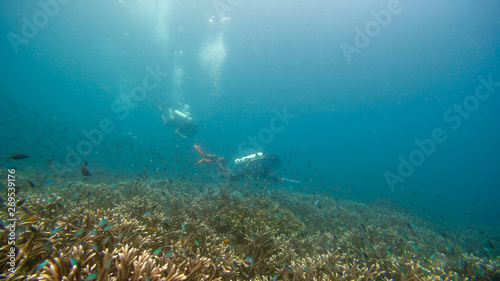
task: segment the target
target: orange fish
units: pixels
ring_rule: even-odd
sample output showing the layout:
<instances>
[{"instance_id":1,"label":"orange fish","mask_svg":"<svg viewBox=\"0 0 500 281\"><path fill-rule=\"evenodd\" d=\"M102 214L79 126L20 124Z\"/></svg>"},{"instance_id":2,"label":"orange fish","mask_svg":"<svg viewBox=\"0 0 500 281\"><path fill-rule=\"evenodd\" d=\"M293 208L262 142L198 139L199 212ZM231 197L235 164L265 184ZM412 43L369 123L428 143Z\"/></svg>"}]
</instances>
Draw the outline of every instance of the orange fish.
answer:
<instances>
[{"instance_id":1,"label":"orange fish","mask_svg":"<svg viewBox=\"0 0 500 281\"><path fill-rule=\"evenodd\" d=\"M236 215L238 216L238 218L242 219L243 217L244 216L240 214Z\"/></svg>"},{"instance_id":2,"label":"orange fish","mask_svg":"<svg viewBox=\"0 0 500 281\"><path fill-rule=\"evenodd\" d=\"M91 174L88 169L87 166L87 160L85 160L84 164L81 169L80 171L82 175L87 176L85 177L90 176L91 176Z\"/></svg>"},{"instance_id":3,"label":"orange fish","mask_svg":"<svg viewBox=\"0 0 500 281\"><path fill-rule=\"evenodd\" d=\"M9 157L9 158L17 161L18 160L19 160L31 157L32 156L21 153L14 153L16 154L11 154Z\"/></svg>"},{"instance_id":4,"label":"orange fish","mask_svg":"<svg viewBox=\"0 0 500 281\"><path fill-rule=\"evenodd\" d=\"M227 244L231 241L229 239L225 239L222 241L226 244Z\"/></svg>"},{"instance_id":5,"label":"orange fish","mask_svg":"<svg viewBox=\"0 0 500 281\"><path fill-rule=\"evenodd\" d=\"M36 219L38 217L35 216L33 216L28 218L27 217L26 222L30 222Z\"/></svg>"},{"instance_id":6,"label":"orange fish","mask_svg":"<svg viewBox=\"0 0 500 281\"><path fill-rule=\"evenodd\" d=\"M204 155L200 147L201 146L199 146L195 144L194 147L198 152L200 155L204 156Z\"/></svg>"}]
</instances>

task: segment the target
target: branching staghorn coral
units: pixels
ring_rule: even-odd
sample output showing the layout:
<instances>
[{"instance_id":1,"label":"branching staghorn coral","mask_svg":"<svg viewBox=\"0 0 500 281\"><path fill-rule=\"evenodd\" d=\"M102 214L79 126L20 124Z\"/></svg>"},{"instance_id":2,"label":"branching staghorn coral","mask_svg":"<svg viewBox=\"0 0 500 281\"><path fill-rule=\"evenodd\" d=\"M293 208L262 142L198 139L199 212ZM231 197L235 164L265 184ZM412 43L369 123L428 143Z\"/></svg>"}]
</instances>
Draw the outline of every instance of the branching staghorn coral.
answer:
<instances>
[{"instance_id":1,"label":"branching staghorn coral","mask_svg":"<svg viewBox=\"0 0 500 281\"><path fill-rule=\"evenodd\" d=\"M426 223L382 207L320 197L316 195L291 194L281 191L247 190L255 187L233 183L222 188L205 187L200 183L169 182L159 180L136 181L116 184L65 183L37 190L32 194L22 190L20 194L28 198L19 211L17 273L8 277L14 280L86 280L249 280L433 280L462 280L468 277L480 280L493 280L498 277L498 258L464 254L461 239L455 234L439 234L427 227ZM2 247L0 260L5 261L6 247ZM2 243L6 244L6 230L1 230ZM5 271L4 262L0 267Z\"/></svg>"}]
</instances>

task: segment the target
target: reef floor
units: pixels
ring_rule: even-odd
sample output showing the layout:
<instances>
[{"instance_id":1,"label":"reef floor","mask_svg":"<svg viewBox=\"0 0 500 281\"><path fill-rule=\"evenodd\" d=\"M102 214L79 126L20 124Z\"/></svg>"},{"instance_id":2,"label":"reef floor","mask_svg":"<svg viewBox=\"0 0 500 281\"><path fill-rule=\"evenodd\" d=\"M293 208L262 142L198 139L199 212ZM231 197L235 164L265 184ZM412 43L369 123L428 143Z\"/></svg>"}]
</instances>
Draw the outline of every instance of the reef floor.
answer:
<instances>
[{"instance_id":1,"label":"reef floor","mask_svg":"<svg viewBox=\"0 0 500 281\"><path fill-rule=\"evenodd\" d=\"M469 228L449 227L411 214L393 202L383 201L367 205L344 199L289 191L283 188L240 182L221 185L187 179L175 181L159 179L129 180L113 184L55 179L42 187L26 183L29 178L20 178L14 199L15 211L11 217L7 211L11 202L7 191L2 193L1 231L0 268L3 277L13 280L461 280L500 280L500 264L495 235L482 233ZM0 182L4 191L9 187L6 179ZM15 219L15 228L12 228L10 219Z\"/></svg>"}]
</instances>

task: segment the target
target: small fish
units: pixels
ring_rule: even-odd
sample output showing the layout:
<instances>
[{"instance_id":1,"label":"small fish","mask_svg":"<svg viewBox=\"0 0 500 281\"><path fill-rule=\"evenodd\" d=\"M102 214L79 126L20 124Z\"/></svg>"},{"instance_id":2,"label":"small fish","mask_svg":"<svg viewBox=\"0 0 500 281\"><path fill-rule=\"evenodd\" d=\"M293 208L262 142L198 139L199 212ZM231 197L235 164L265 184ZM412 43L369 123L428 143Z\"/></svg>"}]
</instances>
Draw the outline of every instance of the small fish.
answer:
<instances>
[{"instance_id":1,"label":"small fish","mask_svg":"<svg viewBox=\"0 0 500 281\"><path fill-rule=\"evenodd\" d=\"M52 235L53 235L59 231L62 227L58 227L54 229L49 233Z\"/></svg>"},{"instance_id":2,"label":"small fish","mask_svg":"<svg viewBox=\"0 0 500 281\"><path fill-rule=\"evenodd\" d=\"M105 227L104 230L105 231L109 231L111 229L112 225L109 225Z\"/></svg>"},{"instance_id":3,"label":"small fish","mask_svg":"<svg viewBox=\"0 0 500 281\"><path fill-rule=\"evenodd\" d=\"M245 259L246 262L252 264L253 264L253 260L254 261L252 257L247 256Z\"/></svg>"},{"instance_id":4,"label":"small fish","mask_svg":"<svg viewBox=\"0 0 500 281\"><path fill-rule=\"evenodd\" d=\"M37 272L43 268L48 262L49 261L45 261L41 263L37 266L36 272Z\"/></svg>"},{"instance_id":5,"label":"small fish","mask_svg":"<svg viewBox=\"0 0 500 281\"><path fill-rule=\"evenodd\" d=\"M98 226L102 226L107 223L108 220L106 219L103 220L98 223Z\"/></svg>"},{"instance_id":6,"label":"small fish","mask_svg":"<svg viewBox=\"0 0 500 281\"><path fill-rule=\"evenodd\" d=\"M79 265L78 264L76 260L72 258L70 258L70 262L72 267Z\"/></svg>"},{"instance_id":7,"label":"small fish","mask_svg":"<svg viewBox=\"0 0 500 281\"><path fill-rule=\"evenodd\" d=\"M168 198L166 194L164 193L166 192L161 191L162 194L164 199L168 201Z\"/></svg>"},{"instance_id":8,"label":"small fish","mask_svg":"<svg viewBox=\"0 0 500 281\"><path fill-rule=\"evenodd\" d=\"M181 225L183 230L186 231L187 229L186 225L183 223Z\"/></svg>"},{"instance_id":9,"label":"small fish","mask_svg":"<svg viewBox=\"0 0 500 281\"><path fill-rule=\"evenodd\" d=\"M276 211L275 215L276 213L276 217L279 221L281 217L280 216Z\"/></svg>"},{"instance_id":10,"label":"small fish","mask_svg":"<svg viewBox=\"0 0 500 281\"><path fill-rule=\"evenodd\" d=\"M195 244L199 247L200 245L199 241L195 240L194 239Z\"/></svg>"},{"instance_id":11,"label":"small fish","mask_svg":"<svg viewBox=\"0 0 500 281\"><path fill-rule=\"evenodd\" d=\"M107 263L105 267L106 270L108 270L110 266L112 261L114 260L112 259L110 259Z\"/></svg>"},{"instance_id":12,"label":"small fish","mask_svg":"<svg viewBox=\"0 0 500 281\"><path fill-rule=\"evenodd\" d=\"M442 237L446 239L449 238L449 234L445 232L441 231L440 233Z\"/></svg>"},{"instance_id":13,"label":"small fish","mask_svg":"<svg viewBox=\"0 0 500 281\"><path fill-rule=\"evenodd\" d=\"M26 222L30 222L36 219L38 217L35 216L33 216L28 218L27 217Z\"/></svg>"},{"instance_id":14,"label":"small fish","mask_svg":"<svg viewBox=\"0 0 500 281\"><path fill-rule=\"evenodd\" d=\"M145 213L144 216L144 217L148 217L150 215L151 211L149 211Z\"/></svg>"},{"instance_id":15,"label":"small fish","mask_svg":"<svg viewBox=\"0 0 500 281\"><path fill-rule=\"evenodd\" d=\"M77 231L75 234L75 236L79 236L83 234L85 230L79 230L81 231Z\"/></svg>"},{"instance_id":16,"label":"small fish","mask_svg":"<svg viewBox=\"0 0 500 281\"><path fill-rule=\"evenodd\" d=\"M96 279L98 277L98 273L92 273L94 274L90 274L85 280L86 281L88 281Z\"/></svg>"},{"instance_id":17,"label":"small fish","mask_svg":"<svg viewBox=\"0 0 500 281\"><path fill-rule=\"evenodd\" d=\"M17 161L18 160L19 160L31 157L32 156L21 153L14 153L16 154L11 154L9 157L9 158Z\"/></svg>"},{"instance_id":18,"label":"small fish","mask_svg":"<svg viewBox=\"0 0 500 281\"><path fill-rule=\"evenodd\" d=\"M81 169L80 171L82 175L86 177L91 176L91 174L88 169L87 166L87 160L85 160L84 164Z\"/></svg>"},{"instance_id":19,"label":"small fish","mask_svg":"<svg viewBox=\"0 0 500 281\"><path fill-rule=\"evenodd\" d=\"M35 184L29 180L27 180L29 186L34 190L35 190Z\"/></svg>"},{"instance_id":20,"label":"small fish","mask_svg":"<svg viewBox=\"0 0 500 281\"><path fill-rule=\"evenodd\" d=\"M161 252L162 248L162 247L161 247L157 249L153 252L154 257L155 256L157 255Z\"/></svg>"},{"instance_id":21,"label":"small fish","mask_svg":"<svg viewBox=\"0 0 500 281\"><path fill-rule=\"evenodd\" d=\"M226 239L223 240L223 243L227 244L231 241L230 240L226 238Z\"/></svg>"}]
</instances>

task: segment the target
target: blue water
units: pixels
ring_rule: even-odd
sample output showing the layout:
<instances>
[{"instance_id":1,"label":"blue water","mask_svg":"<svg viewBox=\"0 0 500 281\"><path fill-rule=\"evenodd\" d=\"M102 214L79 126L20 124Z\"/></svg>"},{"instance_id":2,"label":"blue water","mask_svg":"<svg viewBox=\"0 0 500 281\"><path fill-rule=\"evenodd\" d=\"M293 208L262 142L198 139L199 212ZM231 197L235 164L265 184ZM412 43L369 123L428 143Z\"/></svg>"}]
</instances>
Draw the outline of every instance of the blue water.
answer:
<instances>
[{"instance_id":1,"label":"blue water","mask_svg":"<svg viewBox=\"0 0 500 281\"><path fill-rule=\"evenodd\" d=\"M375 202L383 197L401 204L418 215L441 218L452 223L498 230L499 215L500 131L498 114L500 86L482 87L482 99L473 98L480 77L500 82L499 49L500 2L496 1L475 2L443 0L429 2L407 1L316 1L312 3L301 1L127 1L42 1L2 1L0 10L1 92L3 103L1 157L20 152L37 156L23 162L3 162L2 167L33 165L48 168L43 162L53 158L60 163L65 163L68 146L74 148L83 138L81 131L96 129L104 118L111 120L114 129L87 155L82 156L106 171L155 169L156 162L149 164L148 149L157 150L166 157L177 156L177 163L165 165L172 170L192 177L199 172L194 144L230 159L241 154L242 142L256 136L266 153L281 155L283 162L279 172L282 177L301 181L291 189L323 192L364 202ZM157 105L180 107L188 103L193 117L200 125L199 131L189 140L181 139L162 123ZM169 74L140 100L127 105L123 100L148 74L147 66ZM399 177L400 154L407 161L413 151L418 163L410 174L391 184L386 180L387 171ZM435 129L443 133L427 156L414 142L431 138ZM270 123L285 110L291 116L279 131L270 136ZM354 40L358 29L364 30L368 25L373 36L357 48ZM393 9L389 20L385 18L384 27L374 22L375 16ZM358 50L347 58L342 50L343 42ZM454 111L454 105L467 102L463 116ZM111 106L117 101L128 110L127 115ZM128 146L119 154L108 147L117 145ZM71 128L66 134L54 126ZM36 30L25 27L27 20Z\"/></svg>"}]
</instances>

